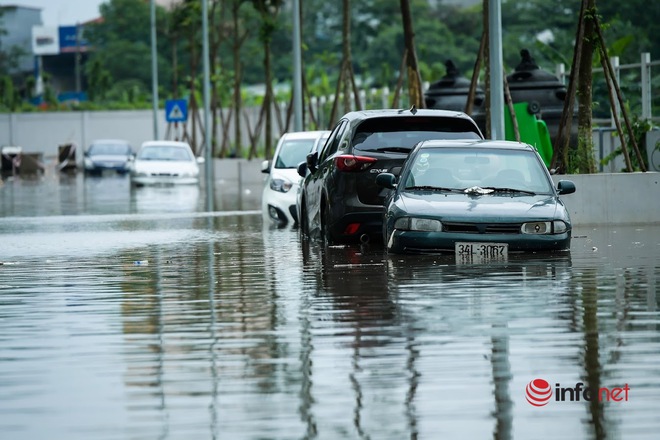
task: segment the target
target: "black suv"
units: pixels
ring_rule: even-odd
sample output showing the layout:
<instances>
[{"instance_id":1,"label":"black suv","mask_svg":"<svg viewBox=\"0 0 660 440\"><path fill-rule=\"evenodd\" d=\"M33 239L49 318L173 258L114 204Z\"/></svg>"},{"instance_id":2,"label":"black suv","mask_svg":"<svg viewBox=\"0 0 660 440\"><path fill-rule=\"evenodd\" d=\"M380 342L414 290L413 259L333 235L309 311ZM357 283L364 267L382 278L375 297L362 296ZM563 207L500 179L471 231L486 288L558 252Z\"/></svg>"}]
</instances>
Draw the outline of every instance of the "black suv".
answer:
<instances>
[{"instance_id":1,"label":"black suv","mask_svg":"<svg viewBox=\"0 0 660 440\"><path fill-rule=\"evenodd\" d=\"M413 107L409 110L384 109L350 112L343 116L335 126L321 151L308 155L306 163L301 163L297 170L304 179L298 199L298 212L302 234L321 237L329 243L366 241L370 238L380 238L382 231L383 200L388 191L375 183L378 173L389 172L397 174L413 147L421 141L433 139L483 139L483 135L474 121L466 114L454 111L434 110L418 110Z\"/></svg>"}]
</instances>

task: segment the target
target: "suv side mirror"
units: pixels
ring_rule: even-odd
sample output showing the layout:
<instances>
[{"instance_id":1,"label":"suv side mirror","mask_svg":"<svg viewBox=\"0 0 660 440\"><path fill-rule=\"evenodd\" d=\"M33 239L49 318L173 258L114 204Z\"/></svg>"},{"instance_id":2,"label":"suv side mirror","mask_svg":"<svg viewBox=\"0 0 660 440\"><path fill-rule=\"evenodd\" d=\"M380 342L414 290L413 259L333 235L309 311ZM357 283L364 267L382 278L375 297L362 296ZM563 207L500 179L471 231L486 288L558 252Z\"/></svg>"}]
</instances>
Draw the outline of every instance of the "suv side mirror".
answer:
<instances>
[{"instance_id":1,"label":"suv side mirror","mask_svg":"<svg viewBox=\"0 0 660 440\"><path fill-rule=\"evenodd\" d=\"M300 177L304 178L306 177L307 169L307 163L303 162L301 162L297 167L297 172Z\"/></svg>"},{"instance_id":2,"label":"suv side mirror","mask_svg":"<svg viewBox=\"0 0 660 440\"><path fill-rule=\"evenodd\" d=\"M575 184L571 181L567 180L560 180L557 185L557 189L559 194L561 195L574 193L576 190Z\"/></svg>"},{"instance_id":3,"label":"suv side mirror","mask_svg":"<svg viewBox=\"0 0 660 440\"><path fill-rule=\"evenodd\" d=\"M381 173L376 176L376 184L382 187L390 189L395 189L397 185L396 184L396 176L391 173Z\"/></svg>"},{"instance_id":4,"label":"suv side mirror","mask_svg":"<svg viewBox=\"0 0 660 440\"><path fill-rule=\"evenodd\" d=\"M306 162L307 168L310 172L314 173L317 169L318 153L314 152L315 153L311 153L306 156Z\"/></svg>"},{"instance_id":5,"label":"suv side mirror","mask_svg":"<svg viewBox=\"0 0 660 440\"><path fill-rule=\"evenodd\" d=\"M267 174L270 172L270 161L268 160L264 160L261 165L261 172Z\"/></svg>"}]
</instances>

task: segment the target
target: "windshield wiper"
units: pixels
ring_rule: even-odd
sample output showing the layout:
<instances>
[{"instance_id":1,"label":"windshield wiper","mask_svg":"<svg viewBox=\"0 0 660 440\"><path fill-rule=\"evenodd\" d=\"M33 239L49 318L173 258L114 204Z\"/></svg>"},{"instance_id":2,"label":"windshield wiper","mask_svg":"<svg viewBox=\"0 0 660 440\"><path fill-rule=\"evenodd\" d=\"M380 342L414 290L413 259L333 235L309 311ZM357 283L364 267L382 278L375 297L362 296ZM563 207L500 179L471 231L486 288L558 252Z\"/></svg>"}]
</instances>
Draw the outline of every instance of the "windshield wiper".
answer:
<instances>
[{"instance_id":1,"label":"windshield wiper","mask_svg":"<svg viewBox=\"0 0 660 440\"><path fill-rule=\"evenodd\" d=\"M494 191L492 192L507 193L519 193L531 195L536 195L536 193L531 191L513 188L503 187L481 187L484 189L489 189Z\"/></svg>"},{"instance_id":2,"label":"windshield wiper","mask_svg":"<svg viewBox=\"0 0 660 440\"><path fill-rule=\"evenodd\" d=\"M409 153L411 150L411 148L403 147L383 147L370 151L383 152L390 152Z\"/></svg>"},{"instance_id":3,"label":"windshield wiper","mask_svg":"<svg viewBox=\"0 0 660 440\"><path fill-rule=\"evenodd\" d=\"M445 187L441 187L424 185L425 186L414 186L406 187L403 189L408 190L416 190L437 191L461 192L463 191L462 189Z\"/></svg>"}]
</instances>

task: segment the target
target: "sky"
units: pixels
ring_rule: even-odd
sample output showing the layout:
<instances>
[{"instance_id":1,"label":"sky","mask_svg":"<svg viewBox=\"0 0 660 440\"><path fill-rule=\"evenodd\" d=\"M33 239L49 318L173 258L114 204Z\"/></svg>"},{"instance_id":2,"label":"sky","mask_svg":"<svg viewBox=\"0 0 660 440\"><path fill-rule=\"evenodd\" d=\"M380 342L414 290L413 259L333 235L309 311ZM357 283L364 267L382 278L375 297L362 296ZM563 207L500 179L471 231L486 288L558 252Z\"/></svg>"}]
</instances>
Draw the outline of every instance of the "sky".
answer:
<instances>
[{"instance_id":1,"label":"sky","mask_svg":"<svg viewBox=\"0 0 660 440\"><path fill-rule=\"evenodd\" d=\"M45 26L75 25L76 23L88 21L99 17L99 6L107 0L0 0L0 5L13 5L42 8L42 21Z\"/></svg>"}]
</instances>

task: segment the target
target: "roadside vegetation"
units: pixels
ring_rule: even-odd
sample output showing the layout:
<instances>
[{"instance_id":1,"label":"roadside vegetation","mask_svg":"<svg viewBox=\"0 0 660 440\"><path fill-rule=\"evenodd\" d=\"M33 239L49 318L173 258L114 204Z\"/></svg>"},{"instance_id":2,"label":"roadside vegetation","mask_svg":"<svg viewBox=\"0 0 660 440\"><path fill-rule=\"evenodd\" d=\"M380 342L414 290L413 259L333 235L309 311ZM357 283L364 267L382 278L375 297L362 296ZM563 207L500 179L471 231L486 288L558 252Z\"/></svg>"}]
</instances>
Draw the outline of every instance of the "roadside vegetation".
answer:
<instances>
[{"instance_id":1,"label":"roadside vegetation","mask_svg":"<svg viewBox=\"0 0 660 440\"><path fill-rule=\"evenodd\" d=\"M314 99L324 100L327 114L334 113L330 99L355 93L347 86L339 86L343 79L350 79L358 90L400 90L402 77L407 75L408 85L402 89L402 98L387 103L403 107L419 100L419 87L412 83L411 68L422 82L433 82L445 75L445 62L451 59L462 76L471 77L479 50L484 21L481 1L469 6L459 6L440 0L345 0L341 1L305 0L301 2L305 111L310 114ZM214 155L222 157L239 154L251 157L262 154L270 157L272 138L258 145L259 132L287 131L291 122L292 32L292 6L290 0L209 0L210 50L212 81L212 132L229 134L213 140ZM45 78L43 103L39 106L29 104L35 81L29 77L16 78L9 75L19 55L13 48L0 47L0 112L77 110L147 109L151 107L151 73L150 6L148 1L109 0L100 7L101 21L86 26L86 36L94 48L83 66L83 82L89 101L71 104L59 104L49 81ZM504 66L508 73L520 62L519 50L529 48L539 66L552 72L559 62L571 69L581 2L573 0L502 0ZM200 123L202 52L200 0L183 0L170 10L157 6L159 96L161 100L179 98L188 99L193 126ZM609 56L619 56L621 64L638 63L640 52L650 52L653 60L660 59L660 8L648 7L647 1L590 0L590 12L600 17ZM594 98L590 105L596 117L607 117L609 113L608 89L594 84ZM262 108L258 122L246 127L244 109L257 106ZM639 94L631 91L627 105L634 115L640 111ZM251 146L232 146L226 139L242 139L244 129L253 141ZM306 129L328 128L308 115ZM590 56L588 62L600 68L599 56ZM348 45L350 57L348 67L345 60Z\"/></svg>"}]
</instances>

